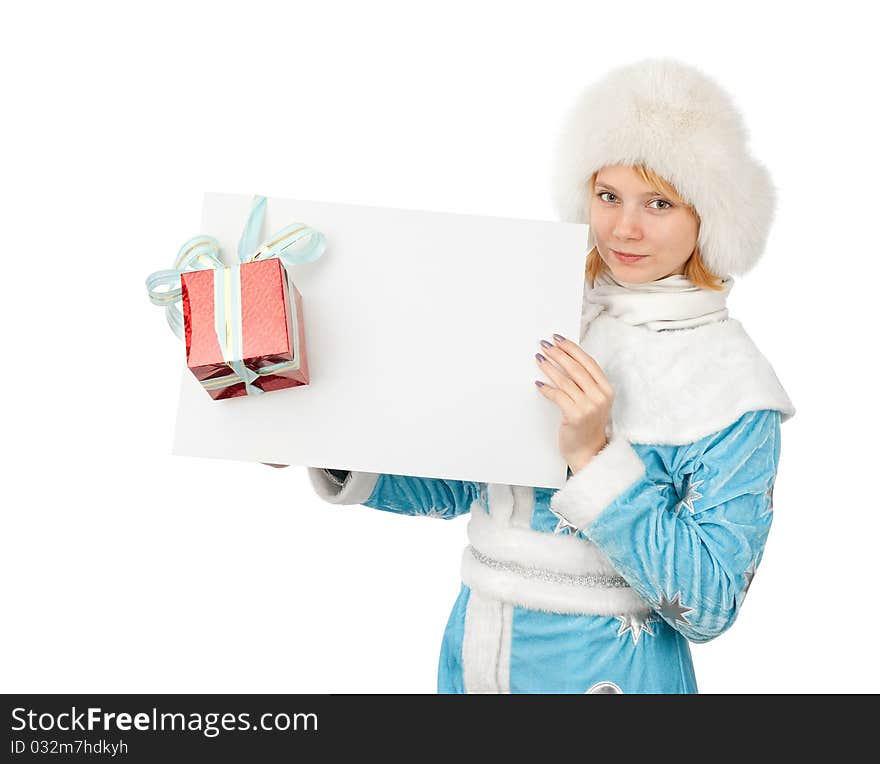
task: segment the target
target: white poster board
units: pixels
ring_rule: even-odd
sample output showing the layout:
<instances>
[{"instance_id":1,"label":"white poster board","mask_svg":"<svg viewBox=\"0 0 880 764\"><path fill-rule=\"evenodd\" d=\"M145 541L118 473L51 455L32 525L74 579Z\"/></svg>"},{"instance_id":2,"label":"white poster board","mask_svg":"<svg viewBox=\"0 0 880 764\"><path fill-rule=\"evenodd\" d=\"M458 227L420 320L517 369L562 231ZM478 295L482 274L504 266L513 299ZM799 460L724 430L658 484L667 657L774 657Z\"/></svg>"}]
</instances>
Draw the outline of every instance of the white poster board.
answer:
<instances>
[{"instance_id":1,"label":"white poster board","mask_svg":"<svg viewBox=\"0 0 880 764\"><path fill-rule=\"evenodd\" d=\"M288 464L542 487L562 487L568 469L557 448L560 409L537 390L534 380L550 382L534 361L541 337L551 341L554 331L577 342L580 325L588 229L586 225L268 198L261 241L291 222L302 222L324 233L328 248L316 262L292 267L291 276L302 296L310 385L214 401L184 365L172 454ZM236 263L238 241L251 206L252 195L206 193L200 232L218 238L226 263Z\"/></svg>"}]
</instances>

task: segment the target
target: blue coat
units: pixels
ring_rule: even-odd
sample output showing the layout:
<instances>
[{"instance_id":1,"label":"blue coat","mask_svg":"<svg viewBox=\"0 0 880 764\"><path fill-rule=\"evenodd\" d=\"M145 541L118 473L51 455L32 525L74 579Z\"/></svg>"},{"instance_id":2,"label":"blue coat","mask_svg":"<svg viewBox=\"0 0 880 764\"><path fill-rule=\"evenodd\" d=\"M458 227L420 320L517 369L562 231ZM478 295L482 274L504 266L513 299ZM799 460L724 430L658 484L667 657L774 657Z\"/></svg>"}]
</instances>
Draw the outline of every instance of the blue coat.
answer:
<instances>
[{"instance_id":1,"label":"blue coat","mask_svg":"<svg viewBox=\"0 0 880 764\"><path fill-rule=\"evenodd\" d=\"M725 632L736 620L761 559L772 520L773 489L780 458L780 425L795 413L780 384L737 322L724 320L708 331L669 332L664 351L681 351L692 371L694 354L726 380L706 380L683 407L677 366L645 350L659 335L604 317L595 331L580 343L600 364L616 391L608 445L560 488L512 486L445 479L360 472L347 474L308 468L315 490L329 502L358 504L400 514L450 519L469 513L468 544L462 556L462 585L445 628L438 670L438 692L585 693L694 693L698 690L688 643L706 642ZM655 364L662 363L671 387L652 386L651 395L640 394ZM694 431L694 416L722 425L691 440L681 436ZM659 405L668 398L654 430L644 420L644 405ZM639 374L630 373L635 356L640 359Z\"/></svg>"}]
</instances>

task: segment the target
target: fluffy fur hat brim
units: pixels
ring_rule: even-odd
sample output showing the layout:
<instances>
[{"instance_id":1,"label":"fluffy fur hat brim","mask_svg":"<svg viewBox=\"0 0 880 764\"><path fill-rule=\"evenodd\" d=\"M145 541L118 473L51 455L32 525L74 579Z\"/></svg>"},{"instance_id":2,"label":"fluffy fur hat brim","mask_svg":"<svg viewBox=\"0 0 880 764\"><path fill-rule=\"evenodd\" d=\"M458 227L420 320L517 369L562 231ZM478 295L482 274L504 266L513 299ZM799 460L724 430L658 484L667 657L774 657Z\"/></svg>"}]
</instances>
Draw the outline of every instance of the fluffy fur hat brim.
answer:
<instances>
[{"instance_id":1,"label":"fluffy fur hat brim","mask_svg":"<svg viewBox=\"0 0 880 764\"><path fill-rule=\"evenodd\" d=\"M638 63L615 69L583 92L570 111L558 139L553 186L554 202L562 222L589 223L588 181L593 172L610 165L646 165L670 182L688 202L694 205L701 219L698 242L704 262L718 277L748 273L762 255L775 210L776 194L767 170L749 155L746 144L748 136L740 115L728 95L718 85L695 68L672 59L646 59ZM591 234L589 247L595 243Z\"/></svg>"}]
</instances>

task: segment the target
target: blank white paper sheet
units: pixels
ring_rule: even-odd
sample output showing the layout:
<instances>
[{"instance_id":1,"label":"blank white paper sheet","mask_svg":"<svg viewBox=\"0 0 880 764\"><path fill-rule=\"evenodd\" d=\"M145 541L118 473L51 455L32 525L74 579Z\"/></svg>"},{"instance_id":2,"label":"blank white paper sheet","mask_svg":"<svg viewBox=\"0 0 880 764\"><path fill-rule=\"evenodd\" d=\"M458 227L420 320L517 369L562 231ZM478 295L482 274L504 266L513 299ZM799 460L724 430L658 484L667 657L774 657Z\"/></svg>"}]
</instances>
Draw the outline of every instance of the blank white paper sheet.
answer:
<instances>
[{"instance_id":1,"label":"blank white paper sheet","mask_svg":"<svg viewBox=\"0 0 880 764\"><path fill-rule=\"evenodd\" d=\"M172 453L177 455L276 463L538 487L562 487L568 469L557 448L560 409L537 390L534 380L550 382L534 361L541 337L551 341L554 331L577 341L580 327L588 225L269 198L260 241L292 222L305 223L326 235L328 248L316 262L290 267L288 276L301 292L311 384L250 396L213 401L184 364ZM237 263L237 244L252 204L252 195L206 193L200 232L217 238L227 264Z\"/></svg>"}]
</instances>

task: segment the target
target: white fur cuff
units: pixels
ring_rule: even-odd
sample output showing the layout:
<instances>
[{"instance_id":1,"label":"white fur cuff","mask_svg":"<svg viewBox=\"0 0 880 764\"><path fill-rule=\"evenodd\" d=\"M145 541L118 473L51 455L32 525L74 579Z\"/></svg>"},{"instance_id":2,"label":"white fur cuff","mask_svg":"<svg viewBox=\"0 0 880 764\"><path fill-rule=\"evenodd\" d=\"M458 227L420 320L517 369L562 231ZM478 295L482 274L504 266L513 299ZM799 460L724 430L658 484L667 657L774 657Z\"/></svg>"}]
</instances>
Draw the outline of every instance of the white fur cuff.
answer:
<instances>
[{"instance_id":1,"label":"white fur cuff","mask_svg":"<svg viewBox=\"0 0 880 764\"><path fill-rule=\"evenodd\" d=\"M379 473L361 472L350 472L347 479L342 483L322 468L307 467L312 485L319 496L326 501L336 504L361 504L369 499L375 487L379 477Z\"/></svg>"},{"instance_id":2,"label":"white fur cuff","mask_svg":"<svg viewBox=\"0 0 880 764\"><path fill-rule=\"evenodd\" d=\"M551 498L551 506L554 511L582 530L589 526L614 499L646 473L646 467L627 439L620 432L613 434L605 447L592 458L590 462L571 477Z\"/></svg>"}]
</instances>

